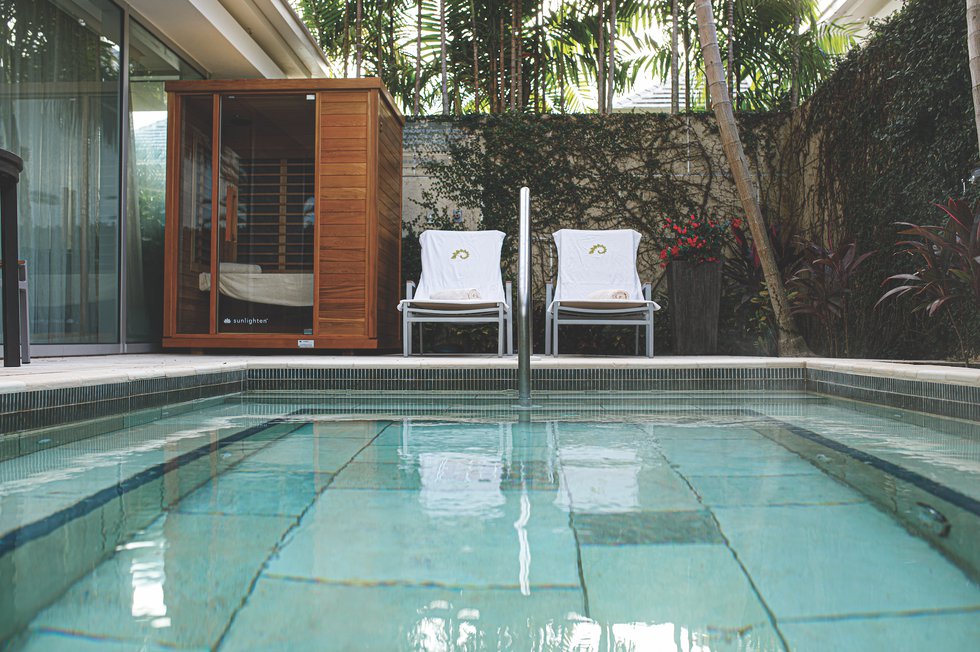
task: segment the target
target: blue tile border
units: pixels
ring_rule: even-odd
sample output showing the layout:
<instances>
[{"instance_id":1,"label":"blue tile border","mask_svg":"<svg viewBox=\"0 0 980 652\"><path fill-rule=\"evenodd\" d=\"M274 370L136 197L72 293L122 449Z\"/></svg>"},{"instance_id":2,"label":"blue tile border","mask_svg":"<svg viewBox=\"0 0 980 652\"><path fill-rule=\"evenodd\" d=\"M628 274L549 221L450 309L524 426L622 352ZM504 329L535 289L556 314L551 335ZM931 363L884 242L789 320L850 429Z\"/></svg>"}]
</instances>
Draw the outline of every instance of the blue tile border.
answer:
<instances>
[{"instance_id":1,"label":"blue tile border","mask_svg":"<svg viewBox=\"0 0 980 652\"><path fill-rule=\"evenodd\" d=\"M376 368L254 368L86 386L6 393L0 394L0 459L25 452L12 443L17 433L101 419L105 421L104 433L123 427L109 417L117 417L174 404L253 391L286 393L295 392L369 393L402 392L495 392L505 396L515 393L517 371L513 368ZM618 368L549 368L532 370L532 389L538 392L659 392L696 391L807 392L946 417L980 422L980 386L891 378L800 367ZM94 426L88 436L101 433Z\"/></svg>"},{"instance_id":2,"label":"blue tile border","mask_svg":"<svg viewBox=\"0 0 980 652\"><path fill-rule=\"evenodd\" d=\"M279 418L249 428L214 442L210 442L167 461L153 465L114 485L82 499L78 502L38 521L14 529L0 537L0 557L27 543L51 533L69 522L87 514L117 498L161 477L166 473L186 465L205 456L210 455L236 442L242 441L269 430L275 426L290 423L289 419ZM281 438L302 427L302 422L292 423L293 428L282 433L277 438Z\"/></svg>"}]
</instances>

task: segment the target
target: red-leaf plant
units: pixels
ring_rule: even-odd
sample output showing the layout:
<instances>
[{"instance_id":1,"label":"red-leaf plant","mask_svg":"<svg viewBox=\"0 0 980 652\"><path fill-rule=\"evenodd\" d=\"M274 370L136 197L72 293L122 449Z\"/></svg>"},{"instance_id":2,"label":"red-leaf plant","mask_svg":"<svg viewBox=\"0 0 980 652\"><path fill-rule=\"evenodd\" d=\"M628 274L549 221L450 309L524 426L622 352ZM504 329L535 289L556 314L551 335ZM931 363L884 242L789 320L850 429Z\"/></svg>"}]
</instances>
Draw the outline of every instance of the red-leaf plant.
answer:
<instances>
[{"instance_id":1,"label":"red-leaf plant","mask_svg":"<svg viewBox=\"0 0 980 652\"><path fill-rule=\"evenodd\" d=\"M925 311L930 318L944 309L956 334L964 360L969 364L969 355L960 329L950 308L955 303L971 303L980 309L980 203L971 208L966 201L949 199L946 205L936 204L946 214L942 225L919 225L902 222L896 224L902 228L898 234L911 237L896 244L900 248L897 254L911 256L916 262L915 272L892 275L882 283L902 282L883 294L875 306L890 298L908 295L918 300L912 312Z\"/></svg>"},{"instance_id":2,"label":"red-leaf plant","mask_svg":"<svg viewBox=\"0 0 980 652\"><path fill-rule=\"evenodd\" d=\"M843 350L846 355L849 351L849 343L847 323L848 299L851 292L851 280L862 263L875 252L858 253L856 242L851 242L837 248L832 245L826 246L813 242L799 240L802 253L802 262L788 282L792 297L793 313L814 318L822 327L833 356L840 356L840 344L835 325L840 321L843 338Z\"/></svg>"}]
</instances>

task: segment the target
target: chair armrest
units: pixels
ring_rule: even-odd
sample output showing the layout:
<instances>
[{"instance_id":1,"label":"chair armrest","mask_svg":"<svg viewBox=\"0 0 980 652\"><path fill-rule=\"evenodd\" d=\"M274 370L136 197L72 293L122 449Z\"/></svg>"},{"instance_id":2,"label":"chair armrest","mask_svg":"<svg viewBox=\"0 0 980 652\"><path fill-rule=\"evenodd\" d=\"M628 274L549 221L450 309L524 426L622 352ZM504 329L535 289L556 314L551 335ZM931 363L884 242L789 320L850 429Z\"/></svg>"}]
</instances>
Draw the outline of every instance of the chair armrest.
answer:
<instances>
[{"instance_id":1,"label":"chair armrest","mask_svg":"<svg viewBox=\"0 0 980 652\"><path fill-rule=\"evenodd\" d=\"M407 281L406 284L405 299L410 300L413 298L416 285L414 281Z\"/></svg>"},{"instance_id":2,"label":"chair armrest","mask_svg":"<svg viewBox=\"0 0 980 652\"><path fill-rule=\"evenodd\" d=\"M652 301L652 283L644 283L642 286L643 295L646 301Z\"/></svg>"},{"instance_id":3,"label":"chair armrest","mask_svg":"<svg viewBox=\"0 0 980 652\"><path fill-rule=\"evenodd\" d=\"M513 307L513 289L511 281L505 281L505 302L509 309Z\"/></svg>"}]
</instances>

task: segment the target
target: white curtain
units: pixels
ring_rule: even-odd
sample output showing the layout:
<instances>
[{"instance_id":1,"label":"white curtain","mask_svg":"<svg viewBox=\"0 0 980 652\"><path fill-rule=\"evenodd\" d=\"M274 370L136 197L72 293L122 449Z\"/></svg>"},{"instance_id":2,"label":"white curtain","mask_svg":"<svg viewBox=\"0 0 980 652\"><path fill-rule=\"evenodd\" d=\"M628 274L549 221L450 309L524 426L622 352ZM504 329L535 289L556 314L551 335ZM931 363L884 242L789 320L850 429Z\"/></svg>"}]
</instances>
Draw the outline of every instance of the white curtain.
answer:
<instances>
[{"instance_id":1,"label":"white curtain","mask_svg":"<svg viewBox=\"0 0 980 652\"><path fill-rule=\"evenodd\" d=\"M2 3L13 19L0 27L0 76L0 146L23 157L25 165L18 190L20 256L28 261L33 343L88 343L117 341L118 279L118 109L119 105L118 50L93 30L92 22L82 26L79 20L43 1L9 1Z\"/></svg>"}]
</instances>

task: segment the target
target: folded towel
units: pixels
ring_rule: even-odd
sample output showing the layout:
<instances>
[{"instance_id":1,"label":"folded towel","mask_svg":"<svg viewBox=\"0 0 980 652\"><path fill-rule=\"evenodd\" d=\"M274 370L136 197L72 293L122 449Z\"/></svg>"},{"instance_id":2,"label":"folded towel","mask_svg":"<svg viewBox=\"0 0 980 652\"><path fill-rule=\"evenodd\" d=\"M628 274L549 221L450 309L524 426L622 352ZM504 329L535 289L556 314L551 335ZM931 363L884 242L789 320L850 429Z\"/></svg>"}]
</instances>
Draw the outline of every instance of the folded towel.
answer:
<instances>
[{"instance_id":1,"label":"folded towel","mask_svg":"<svg viewBox=\"0 0 980 652\"><path fill-rule=\"evenodd\" d=\"M605 300L627 300L630 298L629 294L626 290L618 289L610 289L606 290L600 290L592 292L587 295L587 299L600 301Z\"/></svg>"},{"instance_id":2,"label":"folded towel","mask_svg":"<svg viewBox=\"0 0 980 652\"><path fill-rule=\"evenodd\" d=\"M480 292L476 289L472 288L460 288L458 289L449 289L436 291L431 294L430 298L434 300L473 300L481 298Z\"/></svg>"}]
</instances>

